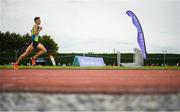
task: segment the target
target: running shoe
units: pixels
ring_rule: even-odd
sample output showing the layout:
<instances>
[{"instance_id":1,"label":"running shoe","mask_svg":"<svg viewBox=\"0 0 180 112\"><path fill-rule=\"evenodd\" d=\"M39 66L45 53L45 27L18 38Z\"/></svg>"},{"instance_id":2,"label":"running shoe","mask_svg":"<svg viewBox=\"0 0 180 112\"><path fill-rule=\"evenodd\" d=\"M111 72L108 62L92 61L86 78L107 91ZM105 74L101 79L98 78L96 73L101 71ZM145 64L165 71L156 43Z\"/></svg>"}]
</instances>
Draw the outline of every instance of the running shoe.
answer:
<instances>
[{"instance_id":1,"label":"running shoe","mask_svg":"<svg viewBox=\"0 0 180 112\"><path fill-rule=\"evenodd\" d=\"M19 68L18 64L13 64L13 68L14 70L18 70Z\"/></svg>"},{"instance_id":2,"label":"running shoe","mask_svg":"<svg viewBox=\"0 0 180 112\"><path fill-rule=\"evenodd\" d=\"M36 61L35 58L32 57L31 60L33 66L36 65Z\"/></svg>"}]
</instances>

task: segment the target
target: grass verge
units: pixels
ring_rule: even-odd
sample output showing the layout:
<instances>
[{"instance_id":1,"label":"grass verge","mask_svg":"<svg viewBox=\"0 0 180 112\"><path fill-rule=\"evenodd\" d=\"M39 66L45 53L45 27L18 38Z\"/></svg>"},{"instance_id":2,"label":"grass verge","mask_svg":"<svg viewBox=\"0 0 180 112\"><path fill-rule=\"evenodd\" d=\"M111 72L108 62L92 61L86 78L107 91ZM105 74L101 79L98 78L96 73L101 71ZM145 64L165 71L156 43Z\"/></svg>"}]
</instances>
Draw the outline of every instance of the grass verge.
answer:
<instances>
[{"instance_id":1,"label":"grass verge","mask_svg":"<svg viewBox=\"0 0 180 112\"><path fill-rule=\"evenodd\" d=\"M180 70L180 66L151 66L135 67L129 67L117 66L113 66L97 67L84 67L68 66L20 66L20 69L24 69L24 70L28 69L37 70L35 69L39 70L37 69L43 70L50 69L69 70ZM7 69L12 69L12 66L0 66L0 70Z\"/></svg>"}]
</instances>

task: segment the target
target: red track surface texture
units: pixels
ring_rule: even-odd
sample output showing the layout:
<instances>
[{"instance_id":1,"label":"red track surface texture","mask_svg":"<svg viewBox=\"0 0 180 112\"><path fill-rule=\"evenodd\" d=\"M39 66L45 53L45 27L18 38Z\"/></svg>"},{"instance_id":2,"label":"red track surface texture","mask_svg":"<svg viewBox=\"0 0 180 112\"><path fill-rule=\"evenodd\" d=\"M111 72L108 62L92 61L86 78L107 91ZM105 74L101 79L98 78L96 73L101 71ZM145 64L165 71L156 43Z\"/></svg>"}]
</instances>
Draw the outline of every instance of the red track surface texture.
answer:
<instances>
[{"instance_id":1,"label":"red track surface texture","mask_svg":"<svg viewBox=\"0 0 180 112\"><path fill-rule=\"evenodd\" d=\"M180 70L17 70L19 71L11 70L0 70L0 91L34 92L53 92L76 93L163 93L176 92L180 92Z\"/></svg>"}]
</instances>

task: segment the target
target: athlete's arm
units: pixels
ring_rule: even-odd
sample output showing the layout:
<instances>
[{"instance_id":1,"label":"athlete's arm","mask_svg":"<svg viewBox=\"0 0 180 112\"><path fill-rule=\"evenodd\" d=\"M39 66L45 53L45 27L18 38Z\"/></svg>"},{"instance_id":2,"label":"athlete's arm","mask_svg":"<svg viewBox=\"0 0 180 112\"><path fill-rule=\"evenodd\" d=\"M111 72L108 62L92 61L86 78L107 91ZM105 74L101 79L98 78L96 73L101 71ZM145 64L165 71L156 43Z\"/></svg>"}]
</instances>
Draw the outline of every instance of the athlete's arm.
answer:
<instances>
[{"instance_id":1,"label":"athlete's arm","mask_svg":"<svg viewBox=\"0 0 180 112\"><path fill-rule=\"evenodd\" d=\"M40 34L39 33L42 29L43 28L36 25L33 27L34 33L36 35Z\"/></svg>"}]
</instances>

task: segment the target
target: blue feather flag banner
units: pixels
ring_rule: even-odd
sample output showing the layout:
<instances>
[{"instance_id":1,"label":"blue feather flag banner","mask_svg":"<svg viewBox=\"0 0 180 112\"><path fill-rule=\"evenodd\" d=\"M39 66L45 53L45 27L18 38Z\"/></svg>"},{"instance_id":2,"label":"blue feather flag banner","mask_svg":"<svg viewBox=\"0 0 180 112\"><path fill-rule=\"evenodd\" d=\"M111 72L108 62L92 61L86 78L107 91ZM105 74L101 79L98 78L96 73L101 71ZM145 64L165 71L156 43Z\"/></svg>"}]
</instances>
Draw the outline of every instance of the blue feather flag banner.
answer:
<instances>
[{"instance_id":1,"label":"blue feather flag banner","mask_svg":"<svg viewBox=\"0 0 180 112\"><path fill-rule=\"evenodd\" d=\"M134 25L137 29L137 41L141 50L141 52L143 56L144 60L145 59L147 58L147 54L145 42L143 31L140 23L137 17L133 12L128 10L126 13L126 14L132 18L132 21Z\"/></svg>"}]
</instances>

